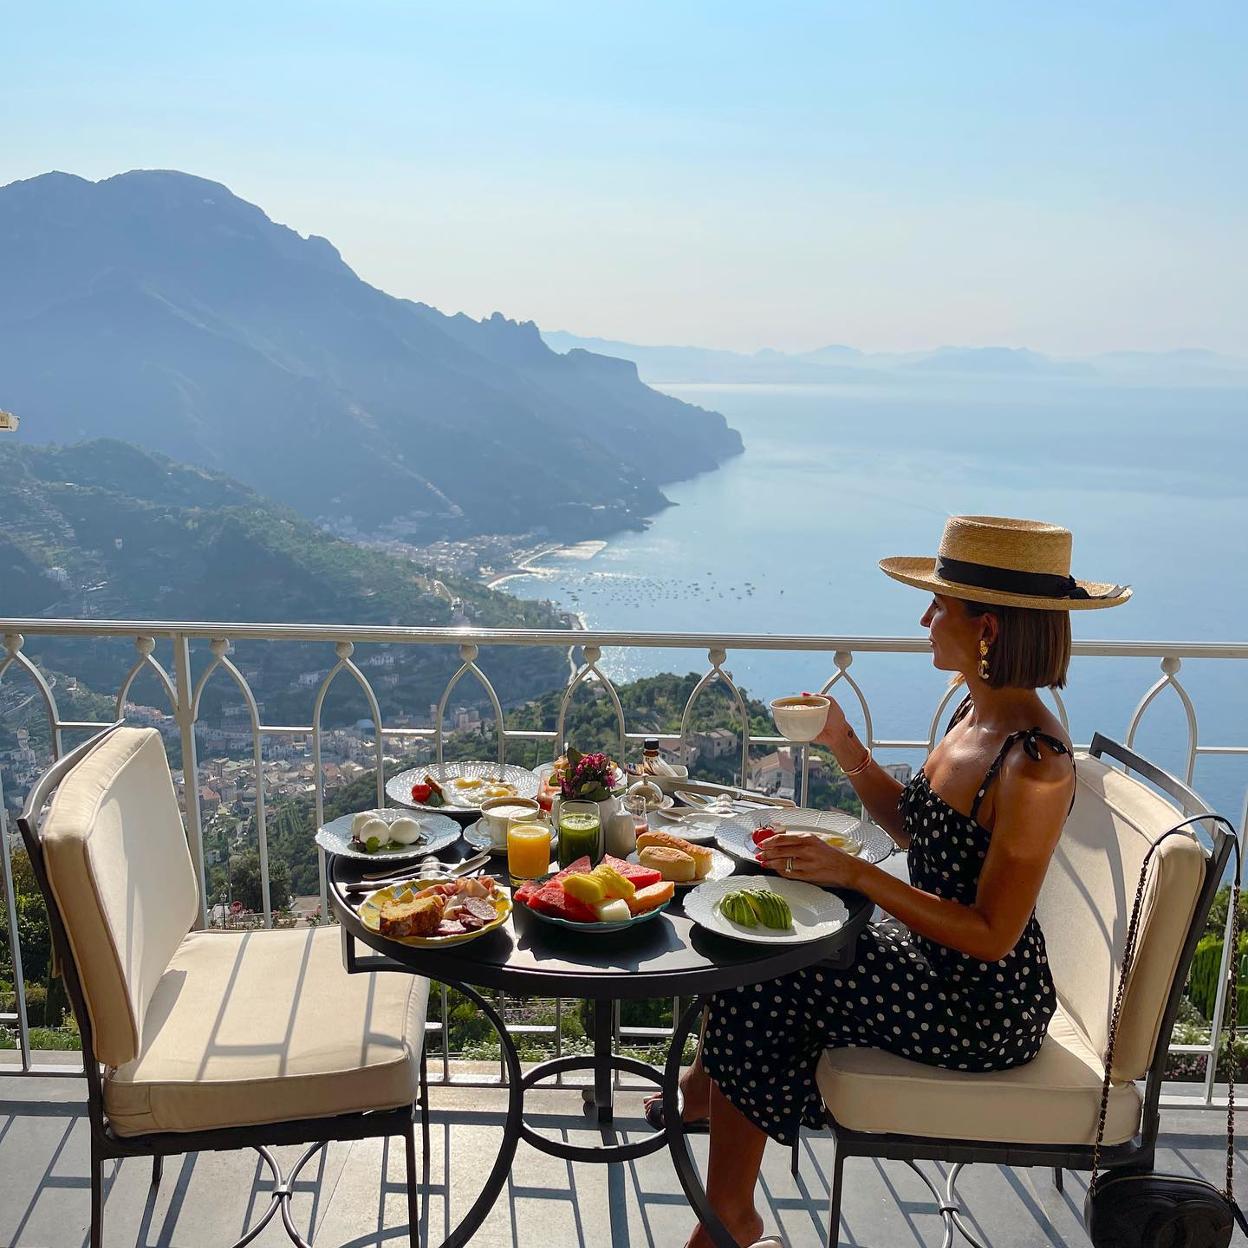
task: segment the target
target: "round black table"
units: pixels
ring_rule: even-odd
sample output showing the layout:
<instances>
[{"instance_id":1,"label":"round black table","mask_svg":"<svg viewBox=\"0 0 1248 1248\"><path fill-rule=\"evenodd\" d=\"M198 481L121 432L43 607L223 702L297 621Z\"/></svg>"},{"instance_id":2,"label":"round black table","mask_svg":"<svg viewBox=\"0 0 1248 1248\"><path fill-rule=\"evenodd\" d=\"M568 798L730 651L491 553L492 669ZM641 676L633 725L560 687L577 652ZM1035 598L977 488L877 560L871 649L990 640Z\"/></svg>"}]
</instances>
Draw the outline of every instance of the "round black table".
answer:
<instances>
[{"instance_id":1,"label":"round black table","mask_svg":"<svg viewBox=\"0 0 1248 1248\"><path fill-rule=\"evenodd\" d=\"M443 1248L461 1248L469 1242L505 1186L520 1139L559 1158L602 1163L630 1161L666 1147L691 1206L718 1246L735 1248L735 1241L711 1209L685 1141L678 1081L684 1047L709 995L734 987L764 982L820 962L845 963L872 911L871 903L858 893L838 891L850 914L840 931L819 941L797 945L761 945L732 940L702 929L686 917L677 898L660 917L618 933L590 935L543 922L520 904L504 925L472 941L443 949L414 948L395 943L364 927L342 886L360 879L361 862L329 856L330 904L342 928L345 966L350 973L396 971L417 974L455 989L474 1000L498 1033L508 1077L509 1101L500 1151L478 1199L444 1242ZM622 1070L661 1086L666 1130L632 1143L584 1146L548 1139L524 1121L524 1093L547 1077L573 1070L592 1070L599 1122L611 1120L611 1074ZM594 1007L594 1054L548 1060L524 1073L514 1044L493 1006L478 992L480 988L504 990L507 994L590 999ZM612 1052L612 1005L619 1000L680 996L693 999L676 1023L665 1070ZM484 870L507 883L504 857L495 857ZM375 952L358 953L357 940Z\"/></svg>"}]
</instances>

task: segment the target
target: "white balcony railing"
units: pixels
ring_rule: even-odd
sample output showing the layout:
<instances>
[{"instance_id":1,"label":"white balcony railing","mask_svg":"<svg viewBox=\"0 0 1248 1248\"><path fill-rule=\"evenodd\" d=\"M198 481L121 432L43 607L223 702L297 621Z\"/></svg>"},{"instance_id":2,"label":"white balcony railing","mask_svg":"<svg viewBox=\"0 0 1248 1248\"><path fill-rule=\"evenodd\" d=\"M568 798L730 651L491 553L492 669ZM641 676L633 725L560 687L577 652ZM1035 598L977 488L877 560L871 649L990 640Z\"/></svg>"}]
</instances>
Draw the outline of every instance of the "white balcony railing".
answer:
<instances>
[{"instance_id":1,"label":"white balcony railing","mask_svg":"<svg viewBox=\"0 0 1248 1248\"><path fill-rule=\"evenodd\" d=\"M494 714L498 756L503 758L509 742L538 742L554 757L572 698L587 683L604 690L614 712L622 757L655 731L630 728L602 658L604 651L657 650L705 655L706 669L686 703L679 733L658 734L672 744L688 737L694 703L713 685L722 687L741 726L741 776L747 776L752 747L787 745L779 736L751 736L743 698L726 664L730 655L753 651L809 653L812 667L805 688L838 689L848 709L860 716L865 738L875 752L923 755L934 745L954 691L937 698L925 737L893 738L878 735L870 698L851 672L855 656L927 654L925 638L686 634L504 629L445 629L233 623L14 619L1 621L0 683L23 681L45 711L53 756L63 753L66 734L92 733L113 721L64 719L54 687L25 650L26 638L120 639L134 647L113 701L113 720L125 718L132 688L141 676L154 679L167 702L181 750L186 833L201 886L201 920L209 922L197 740L202 696L210 680L230 680L241 697L250 749L264 922L271 925L269 842L263 763L265 739L310 737L316 823L322 822L325 797L322 714L330 687L341 678L356 683L369 709L378 806L384 804L384 766L387 742L410 752L420 742L440 758L450 697L465 676L478 681ZM1154 660L1160 672L1142 682L1135 707L1120 728L1122 740L1132 745L1150 709L1167 690L1179 700L1183 726L1163 764L1190 785L1199 758L1248 756L1248 742L1205 742L1197 704L1180 674L1186 662L1242 665L1248 658L1248 644L1076 641L1074 657L1124 665L1125 660ZM461 662L442 692L431 727L386 725L372 681L354 657L356 644L380 644L393 648L456 646ZM568 653L569 675L553 730L511 728L489 675L477 662L482 646L553 647ZM233 654L255 643L310 644L322 654L317 679L306 683L309 707L307 723L265 723L262 707ZM22 1072L64 1073L65 1067L37 1067L30 1047L4 807L4 774L0 770L0 826L10 943L16 975L16 1010L0 1020L17 1028ZM1212 1104L1223 1002L1219 991L1209 1042L1173 1046L1172 1051L1202 1057L1206 1071L1200 1098L1183 1098L1181 1104ZM445 990L441 1019L430 1024L442 1036L443 1078L449 1078ZM809 761L803 749L796 784L799 803L807 792ZM319 854L321 914L328 913L324 856ZM625 1039L654 1040L654 1028L623 1029ZM561 1043L557 1003L555 1025L522 1028L551 1033L557 1049ZM1069 730L1066 701L1055 694L1055 707ZM157 660L158 644L173 654L168 669ZM1115 726L1098 722L1087 727L1113 734ZM1224 938L1223 985L1230 946ZM1210 695L1216 698L1223 682L1214 681Z\"/></svg>"}]
</instances>

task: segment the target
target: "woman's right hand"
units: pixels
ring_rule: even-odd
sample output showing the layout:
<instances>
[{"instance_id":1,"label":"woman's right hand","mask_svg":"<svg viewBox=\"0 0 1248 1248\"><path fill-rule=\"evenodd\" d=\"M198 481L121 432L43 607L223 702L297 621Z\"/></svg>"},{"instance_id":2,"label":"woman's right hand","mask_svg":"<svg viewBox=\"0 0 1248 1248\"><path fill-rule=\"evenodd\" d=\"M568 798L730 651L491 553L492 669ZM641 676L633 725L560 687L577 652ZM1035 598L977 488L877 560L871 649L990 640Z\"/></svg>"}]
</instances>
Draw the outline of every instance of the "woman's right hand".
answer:
<instances>
[{"instance_id":1,"label":"woman's right hand","mask_svg":"<svg viewBox=\"0 0 1248 1248\"><path fill-rule=\"evenodd\" d=\"M848 722L843 710L835 698L828 694L824 694L829 698L830 705L824 727L812 744L823 746L835 754L838 749L843 747L848 738L850 730Z\"/></svg>"}]
</instances>

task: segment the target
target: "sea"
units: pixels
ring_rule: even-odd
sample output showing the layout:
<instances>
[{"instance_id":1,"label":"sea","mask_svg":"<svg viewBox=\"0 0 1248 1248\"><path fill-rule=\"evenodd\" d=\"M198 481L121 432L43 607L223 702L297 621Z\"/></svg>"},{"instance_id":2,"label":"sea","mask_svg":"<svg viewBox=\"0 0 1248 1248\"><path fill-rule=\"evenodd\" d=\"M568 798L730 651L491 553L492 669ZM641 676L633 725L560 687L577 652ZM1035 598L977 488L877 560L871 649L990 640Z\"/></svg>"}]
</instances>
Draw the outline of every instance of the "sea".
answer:
<instances>
[{"instance_id":1,"label":"sea","mask_svg":"<svg viewBox=\"0 0 1248 1248\"><path fill-rule=\"evenodd\" d=\"M549 551L504 585L510 593L552 600L596 630L918 637L928 596L887 579L876 567L881 556L933 554L946 516L961 513L1021 516L1059 522L1073 530L1075 575L1134 586L1135 596L1125 607L1073 615L1076 639L1248 643L1248 388L1131 386L1064 377L937 377L871 383L804 385L677 384L656 386L682 400L721 412L743 437L745 452L712 472L664 488L672 504L645 529ZM877 738L924 740L947 679L925 656L859 654L849 670L865 694ZM1162 673L1156 659L1075 659L1064 696L1074 740L1087 742L1095 730L1122 739L1132 712ZM1195 706L1201 744L1248 746L1248 660L1186 661L1177 675ZM730 651L726 667L749 694L762 698L819 687L835 673L831 653ZM1134 744L1171 771L1183 769L1188 728L1183 700L1168 687L1150 705ZM1244 812L1248 755L1201 757L1195 785L1209 803L1238 821ZM705 671L705 651L623 649L604 652L603 667L615 681L663 671ZM841 700L861 730L864 713L851 690ZM921 752L893 751L889 761L921 762Z\"/></svg>"}]
</instances>

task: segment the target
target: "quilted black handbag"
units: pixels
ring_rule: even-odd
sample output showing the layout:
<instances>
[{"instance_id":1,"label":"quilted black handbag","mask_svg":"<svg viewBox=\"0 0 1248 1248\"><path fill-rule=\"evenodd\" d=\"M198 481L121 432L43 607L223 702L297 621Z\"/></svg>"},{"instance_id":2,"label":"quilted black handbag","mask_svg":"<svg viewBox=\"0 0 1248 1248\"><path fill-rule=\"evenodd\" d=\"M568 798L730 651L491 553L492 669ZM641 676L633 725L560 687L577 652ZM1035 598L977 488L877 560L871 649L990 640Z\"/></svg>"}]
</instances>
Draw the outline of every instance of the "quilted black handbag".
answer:
<instances>
[{"instance_id":1,"label":"quilted black handbag","mask_svg":"<svg viewBox=\"0 0 1248 1248\"><path fill-rule=\"evenodd\" d=\"M1228 1248L1236 1221L1248 1235L1248 1223L1233 1197L1234 1127L1234 1054L1228 1087L1227 1148L1224 1191L1199 1178L1127 1169L1098 1174L1099 1155L1105 1127L1114 1049L1124 996L1133 957L1149 862L1157 847L1170 836L1185 833L1187 826L1199 822L1221 823L1231 835L1235 858L1235 872L1230 899L1232 918L1229 983L1230 1001L1229 1035L1234 1039L1237 1025L1237 957L1240 849L1233 827L1222 817L1210 815L1187 820L1158 839L1145 854L1125 943L1122 967L1109 1029L1092 1175L1084 1205L1084 1224L1094 1248Z\"/></svg>"}]
</instances>

